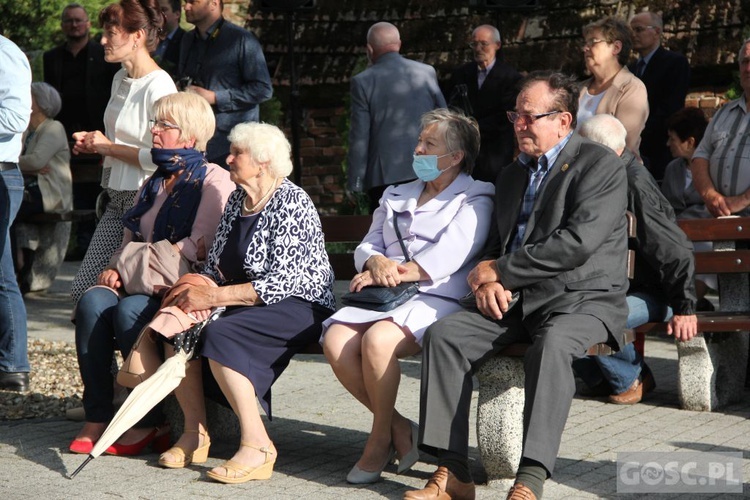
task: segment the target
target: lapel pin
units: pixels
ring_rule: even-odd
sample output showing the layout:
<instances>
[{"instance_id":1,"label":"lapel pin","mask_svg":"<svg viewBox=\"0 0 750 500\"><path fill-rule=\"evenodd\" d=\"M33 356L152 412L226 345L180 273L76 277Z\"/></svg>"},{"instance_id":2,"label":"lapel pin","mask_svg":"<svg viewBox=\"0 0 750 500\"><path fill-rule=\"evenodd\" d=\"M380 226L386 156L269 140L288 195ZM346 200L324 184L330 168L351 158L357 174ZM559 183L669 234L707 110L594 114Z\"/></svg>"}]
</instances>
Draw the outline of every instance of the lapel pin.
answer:
<instances>
[{"instance_id":1,"label":"lapel pin","mask_svg":"<svg viewBox=\"0 0 750 500\"><path fill-rule=\"evenodd\" d=\"M569 164L565 163L561 168L561 171L564 172L569 168Z\"/></svg>"}]
</instances>

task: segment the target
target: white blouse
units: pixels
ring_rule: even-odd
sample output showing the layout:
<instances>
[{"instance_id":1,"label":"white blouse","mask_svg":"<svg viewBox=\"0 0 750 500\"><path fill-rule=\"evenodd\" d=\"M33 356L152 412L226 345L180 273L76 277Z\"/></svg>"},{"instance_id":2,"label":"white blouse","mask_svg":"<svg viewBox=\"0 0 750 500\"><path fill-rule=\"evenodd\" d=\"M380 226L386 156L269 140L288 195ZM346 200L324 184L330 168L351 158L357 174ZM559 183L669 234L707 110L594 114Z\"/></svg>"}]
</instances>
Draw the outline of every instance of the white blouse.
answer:
<instances>
[{"instance_id":1,"label":"white blouse","mask_svg":"<svg viewBox=\"0 0 750 500\"><path fill-rule=\"evenodd\" d=\"M138 148L139 165L134 165L110 156L106 156L103 164L102 187L120 191L134 191L140 188L143 183L157 168L151 159L152 138L149 121L154 115L154 103L161 97L177 92L175 85L168 73L162 70L156 70L140 78L135 79L128 77L124 68L117 72L113 79L111 96L104 115L105 133L108 139L116 144L121 144Z\"/></svg>"},{"instance_id":2,"label":"white blouse","mask_svg":"<svg viewBox=\"0 0 750 500\"><path fill-rule=\"evenodd\" d=\"M593 95L588 92L588 88L584 90L581 94L579 102L579 108L577 116L577 121L576 132L580 129L581 125L589 119L596 115L596 110L599 104L606 92L600 92L599 94Z\"/></svg>"}]
</instances>

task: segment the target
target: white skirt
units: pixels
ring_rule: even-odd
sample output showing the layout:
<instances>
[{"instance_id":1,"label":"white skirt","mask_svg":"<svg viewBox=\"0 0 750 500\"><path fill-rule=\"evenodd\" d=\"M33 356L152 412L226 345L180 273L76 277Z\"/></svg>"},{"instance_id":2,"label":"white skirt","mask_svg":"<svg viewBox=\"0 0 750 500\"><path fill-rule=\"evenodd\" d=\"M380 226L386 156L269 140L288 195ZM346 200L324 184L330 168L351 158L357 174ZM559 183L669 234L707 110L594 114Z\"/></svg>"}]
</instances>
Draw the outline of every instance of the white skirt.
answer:
<instances>
[{"instance_id":1,"label":"white skirt","mask_svg":"<svg viewBox=\"0 0 750 500\"><path fill-rule=\"evenodd\" d=\"M453 313L463 309L456 300L427 294L417 294L408 301L395 309L385 312L373 311L355 307L345 307L339 310L333 315L323 322L323 333L320 340L321 344L329 326L336 323L354 324L371 323L388 319L394 322L406 332L411 334L421 347L424 333L429 326L439 319Z\"/></svg>"}]
</instances>

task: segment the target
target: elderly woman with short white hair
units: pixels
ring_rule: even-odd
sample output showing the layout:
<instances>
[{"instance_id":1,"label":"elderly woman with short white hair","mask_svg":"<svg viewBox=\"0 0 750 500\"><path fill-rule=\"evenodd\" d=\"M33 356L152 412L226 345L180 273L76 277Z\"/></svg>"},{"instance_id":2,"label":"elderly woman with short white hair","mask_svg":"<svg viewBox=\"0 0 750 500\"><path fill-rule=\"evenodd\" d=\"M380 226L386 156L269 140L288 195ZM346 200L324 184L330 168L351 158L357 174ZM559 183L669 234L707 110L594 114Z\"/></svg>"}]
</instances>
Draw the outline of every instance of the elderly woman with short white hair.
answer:
<instances>
[{"instance_id":1,"label":"elderly woman with short white hair","mask_svg":"<svg viewBox=\"0 0 750 500\"><path fill-rule=\"evenodd\" d=\"M224 483L237 483L270 478L278 454L263 425L256 401L256 396L267 415L271 418L271 386L287 366L292 356L319 339L322 323L334 310L333 273L324 246L324 236L317 211L306 192L285 178L292 172L289 143L279 128L268 124L246 123L235 126L230 135L230 153L227 159L232 180L240 187L230 196L203 274L215 281L220 287L176 285L165 298L164 304L177 305L186 313L204 317L211 308L222 306L227 308L223 315L204 329L201 356L207 358L212 374L239 419L241 431L240 447L230 461L208 472L209 478ZM185 432L172 449L161 455L159 463L167 468L180 468L207 460L210 440L208 436L199 361L193 361L175 394L185 416Z\"/></svg>"}]
</instances>

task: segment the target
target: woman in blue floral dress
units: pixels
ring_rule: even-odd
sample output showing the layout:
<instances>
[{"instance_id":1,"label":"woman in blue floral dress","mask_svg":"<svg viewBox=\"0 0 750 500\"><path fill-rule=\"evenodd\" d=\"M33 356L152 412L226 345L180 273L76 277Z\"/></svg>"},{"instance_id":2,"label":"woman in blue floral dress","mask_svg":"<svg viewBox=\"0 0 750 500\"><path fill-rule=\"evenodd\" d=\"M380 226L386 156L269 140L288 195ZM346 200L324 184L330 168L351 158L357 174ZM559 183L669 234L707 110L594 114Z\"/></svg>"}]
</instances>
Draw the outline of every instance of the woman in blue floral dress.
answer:
<instances>
[{"instance_id":1,"label":"woman in blue floral dress","mask_svg":"<svg viewBox=\"0 0 750 500\"><path fill-rule=\"evenodd\" d=\"M232 180L240 186L229 199L204 271L219 287L177 285L165 298L164 305L176 305L186 313L204 318L210 308L221 306L228 307L223 315L204 329L201 355L207 359L213 375L239 419L241 428L241 445L231 460L207 473L210 478L225 483L238 483L270 477L277 454L262 422L255 395L266 413L271 416L271 386L284 370L293 355L318 339L322 323L334 310L333 273L325 249L321 224L313 203L305 192L285 178L292 170L289 143L278 128L269 124L247 123L237 125L230 134L231 149L227 160ZM206 461L210 442L207 430L199 361L190 362L187 376L175 393L185 416L185 432L172 449L162 454L158 463L171 469Z\"/></svg>"}]
</instances>

